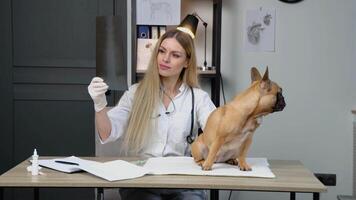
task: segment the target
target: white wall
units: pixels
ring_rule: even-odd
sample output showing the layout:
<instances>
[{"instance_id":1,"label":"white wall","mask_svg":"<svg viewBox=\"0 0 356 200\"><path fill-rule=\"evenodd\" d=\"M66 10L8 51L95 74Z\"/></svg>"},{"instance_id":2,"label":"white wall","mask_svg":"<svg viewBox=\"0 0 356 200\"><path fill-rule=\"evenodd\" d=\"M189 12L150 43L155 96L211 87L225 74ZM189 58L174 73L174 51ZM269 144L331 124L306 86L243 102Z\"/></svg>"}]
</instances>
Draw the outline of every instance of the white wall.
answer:
<instances>
[{"instance_id":1,"label":"white wall","mask_svg":"<svg viewBox=\"0 0 356 200\"><path fill-rule=\"evenodd\" d=\"M354 76L350 78L353 80L352 84L355 85L356 85L356 77L355 79L356 73L356 55L355 57L356 53L356 39L351 40L353 41L353 49L352 53L353 57L353 61L352 64L353 64L351 76ZM351 5L353 9L353 14L354 12L353 17L355 18L356 13L355 9L356 11L356 1L352 1L353 3L353 5ZM355 37L356 33L356 20L353 20L353 25L352 23L353 30L353 34ZM356 102L354 102L354 108L356 108Z\"/></svg>"},{"instance_id":2,"label":"white wall","mask_svg":"<svg viewBox=\"0 0 356 200\"><path fill-rule=\"evenodd\" d=\"M247 87L250 82L250 67L256 66L263 71L268 64L271 78L282 86L287 105L284 111L265 117L262 126L257 130L250 152L250 156L262 156L272 159L284 159L301 160L312 172L325 173L333 173L337 175L337 187L328 187L328 193L321 193L321 199L335 200L338 194L352 195L352 119L351 108L356 106L356 52L355 48L356 22L356 3L352 0L306 0L297 4L286 4L276 0L223 0L222 33L222 62L221 67L227 99L231 99L235 94ZM260 7L267 8L276 8L276 52L245 52L243 48L243 36L245 15L247 9L255 9ZM285 193L234 192L231 199L286 199L290 196ZM297 199L313 199L310 194L297 194ZM226 197L227 193L221 195Z\"/></svg>"}]
</instances>

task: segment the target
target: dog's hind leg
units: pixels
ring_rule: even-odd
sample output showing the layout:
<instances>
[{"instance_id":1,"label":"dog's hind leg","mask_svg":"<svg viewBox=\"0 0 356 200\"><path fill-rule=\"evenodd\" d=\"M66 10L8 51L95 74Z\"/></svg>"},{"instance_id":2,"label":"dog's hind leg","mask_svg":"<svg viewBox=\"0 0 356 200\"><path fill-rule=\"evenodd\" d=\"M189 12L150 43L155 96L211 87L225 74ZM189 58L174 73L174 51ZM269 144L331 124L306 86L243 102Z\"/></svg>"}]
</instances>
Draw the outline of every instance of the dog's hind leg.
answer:
<instances>
[{"instance_id":1,"label":"dog's hind leg","mask_svg":"<svg viewBox=\"0 0 356 200\"><path fill-rule=\"evenodd\" d=\"M237 167L238 163L238 160L235 158L233 158L226 161L227 164L236 165Z\"/></svg>"}]
</instances>

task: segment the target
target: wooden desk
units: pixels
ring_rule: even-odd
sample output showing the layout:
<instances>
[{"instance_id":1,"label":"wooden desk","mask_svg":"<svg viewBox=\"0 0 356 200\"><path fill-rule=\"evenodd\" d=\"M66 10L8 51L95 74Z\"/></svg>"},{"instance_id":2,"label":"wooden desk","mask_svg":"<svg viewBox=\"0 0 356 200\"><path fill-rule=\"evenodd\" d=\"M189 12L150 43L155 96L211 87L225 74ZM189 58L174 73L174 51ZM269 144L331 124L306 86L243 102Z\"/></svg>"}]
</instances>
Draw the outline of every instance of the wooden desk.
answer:
<instances>
[{"instance_id":1,"label":"wooden desk","mask_svg":"<svg viewBox=\"0 0 356 200\"><path fill-rule=\"evenodd\" d=\"M0 186L1 190L7 187L28 187L35 188L35 195L38 199L38 188L43 187L56 187L99 188L128 188L132 187L139 188L181 188L204 189L209 189L215 191L215 195L211 196L211 199L218 199L218 190L235 190L289 192L290 198L294 200L296 193L313 193L313 200L320 199L319 192L326 192L327 188L307 169L298 161L269 160L271 169L276 176L274 179L242 177L223 177L201 176L175 175L147 175L143 177L134 179L111 182L105 180L94 176L88 173L78 173L68 174L44 168L40 171L45 175L33 176L25 170L29 164L29 160L25 160L7 172L0 176ZM119 158L111 158L97 157L95 158L83 158L101 161L107 161ZM1 195L0 199L4 198Z\"/></svg>"}]
</instances>

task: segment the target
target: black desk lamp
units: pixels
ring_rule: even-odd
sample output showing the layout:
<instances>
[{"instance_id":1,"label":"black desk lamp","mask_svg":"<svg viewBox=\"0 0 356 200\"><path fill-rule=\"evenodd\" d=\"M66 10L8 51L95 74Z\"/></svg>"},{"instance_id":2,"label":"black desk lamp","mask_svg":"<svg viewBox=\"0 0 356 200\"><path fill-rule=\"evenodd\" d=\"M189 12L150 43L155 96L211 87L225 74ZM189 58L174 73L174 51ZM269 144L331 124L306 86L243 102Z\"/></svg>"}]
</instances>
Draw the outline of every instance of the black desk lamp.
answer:
<instances>
[{"instance_id":1,"label":"black desk lamp","mask_svg":"<svg viewBox=\"0 0 356 200\"><path fill-rule=\"evenodd\" d=\"M187 15L179 25L177 28L179 30L189 34L194 40L196 32L199 20L202 22L205 30L204 52L204 71L207 67L206 55L207 33L207 25L208 25L198 14L194 12L195 13Z\"/></svg>"}]
</instances>

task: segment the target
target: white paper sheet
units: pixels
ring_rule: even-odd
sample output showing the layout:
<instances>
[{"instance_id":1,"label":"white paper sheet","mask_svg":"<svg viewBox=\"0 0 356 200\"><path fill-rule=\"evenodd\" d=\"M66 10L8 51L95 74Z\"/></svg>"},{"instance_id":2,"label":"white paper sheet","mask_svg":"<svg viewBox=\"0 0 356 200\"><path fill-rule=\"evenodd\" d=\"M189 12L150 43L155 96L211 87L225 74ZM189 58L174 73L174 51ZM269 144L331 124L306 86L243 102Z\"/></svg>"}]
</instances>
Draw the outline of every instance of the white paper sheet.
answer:
<instances>
[{"instance_id":1,"label":"white paper sheet","mask_svg":"<svg viewBox=\"0 0 356 200\"><path fill-rule=\"evenodd\" d=\"M94 175L109 181L113 181L129 179L141 177L147 174L161 175L166 174L197 175L222 176L240 176L270 178L274 178L275 176L269 168L269 165L266 158L247 158L247 162L251 165L252 169L251 171L241 171L238 167L224 163L215 163L210 171L204 171L194 161L192 157L163 157L149 158L143 167L141 167L129 162L121 160L116 160L102 163L83 159L73 156L70 157L45 160L39 160L39 164L44 167L46 167L60 171L70 173L83 170ZM57 160L76 163L79 165L71 165L54 162Z\"/></svg>"},{"instance_id":2,"label":"white paper sheet","mask_svg":"<svg viewBox=\"0 0 356 200\"><path fill-rule=\"evenodd\" d=\"M62 160L64 161L77 163L80 162L79 158L75 157L76 156L71 156L71 157L52 159L44 159L38 160L40 166L41 166L53 169L59 171L69 173L81 171L82 169L75 165L71 165L54 162L57 160Z\"/></svg>"},{"instance_id":3,"label":"white paper sheet","mask_svg":"<svg viewBox=\"0 0 356 200\"><path fill-rule=\"evenodd\" d=\"M148 170L144 168L122 160L116 160L108 162L102 163L97 162L93 164L87 165L81 165L80 168L92 174L105 179L109 181L123 180L128 179L137 178L149 173L149 171Z\"/></svg>"},{"instance_id":4,"label":"white paper sheet","mask_svg":"<svg viewBox=\"0 0 356 200\"><path fill-rule=\"evenodd\" d=\"M73 156L70 157L44 160L39 160L39 165L59 171L70 173L79 171L83 170L94 175L110 181L129 179L140 177L148 173L148 171L144 168L128 162L121 160L116 160L102 163L100 162L92 161L83 159ZM59 163L55 162L56 160L76 163L79 165L72 165Z\"/></svg>"},{"instance_id":5,"label":"white paper sheet","mask_svg":"<svg viewBox=\"0 0 356 200\"><path fill-rule=\"evenodd\" d=\"M275 176L270 169L266 158L247 158L247 163L252 167L252 171L242 171L236 166L224 163L216 163L212 166L212 170L208 171L202 170L200 166L195 163L192 157L157 157L148 159L144 167L150 171L151 171L151 174L175 174L198 175L221 176L232 176L255 177L270 178L274 178Z\"/></svg>"}]
</instances>

